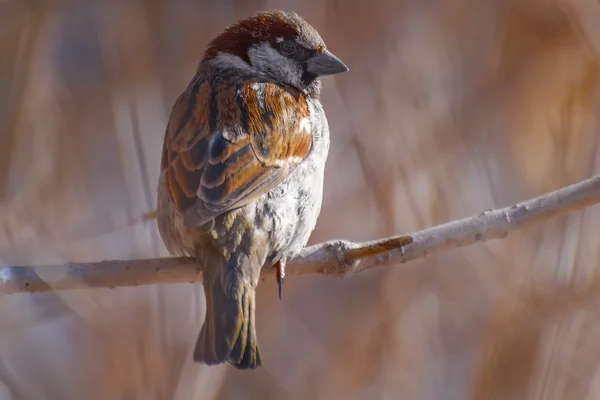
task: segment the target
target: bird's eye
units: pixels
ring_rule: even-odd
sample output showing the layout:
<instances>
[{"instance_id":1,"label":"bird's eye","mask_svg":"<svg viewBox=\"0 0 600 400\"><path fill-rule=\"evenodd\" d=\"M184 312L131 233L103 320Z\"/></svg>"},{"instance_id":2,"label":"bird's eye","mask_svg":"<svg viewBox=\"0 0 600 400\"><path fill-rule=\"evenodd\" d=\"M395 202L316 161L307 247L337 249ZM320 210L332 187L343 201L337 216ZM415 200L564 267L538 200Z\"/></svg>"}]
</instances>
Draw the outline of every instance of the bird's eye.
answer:
<instances>
[{"instance_id":1,"label":"bird's eye","mask_svg":"<svg viewBox=\"0 0 600 400\"><path fill-rule=\"evenodd\" d=\"M280 44L280 46L281 52L286 55L290 55L293 53L294 53L296 47L295 47L294 43L293 43L289 41L285 41Z\"/></svg>"}]
</instances>

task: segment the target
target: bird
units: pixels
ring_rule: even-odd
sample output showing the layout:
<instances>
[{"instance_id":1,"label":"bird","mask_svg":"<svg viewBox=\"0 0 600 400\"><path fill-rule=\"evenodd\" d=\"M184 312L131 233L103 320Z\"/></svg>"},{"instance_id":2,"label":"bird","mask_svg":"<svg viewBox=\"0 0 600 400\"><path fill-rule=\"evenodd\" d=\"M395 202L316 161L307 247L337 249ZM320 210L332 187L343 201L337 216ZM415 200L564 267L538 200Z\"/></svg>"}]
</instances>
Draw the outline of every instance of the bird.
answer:
<instances>
[{"instance_id":1,"label":"bird","mask_svg":"<svg viewBox=\"0 0 600 400\"><path fill-rule=\"evenodd\" d=\"M239 369L255 369L263 365L256 332L256 307L255 296L261 269L266 266L276 267L280 298L287 259L296 256L306 244L315 227L322 203L325 166L330 147L329 126L320 98L322 77L348 72L348 67L328 49L316 29L296 13L279 10L257 12L227 27L208 43L192 79L173 105L164 136L157 196L157 224L162 241L172 256L193 256L203 272L202 282L206 301L205 319L197 339L193 354L194 362L208 365L229 364Z\"/></svg>"}]
</instances>

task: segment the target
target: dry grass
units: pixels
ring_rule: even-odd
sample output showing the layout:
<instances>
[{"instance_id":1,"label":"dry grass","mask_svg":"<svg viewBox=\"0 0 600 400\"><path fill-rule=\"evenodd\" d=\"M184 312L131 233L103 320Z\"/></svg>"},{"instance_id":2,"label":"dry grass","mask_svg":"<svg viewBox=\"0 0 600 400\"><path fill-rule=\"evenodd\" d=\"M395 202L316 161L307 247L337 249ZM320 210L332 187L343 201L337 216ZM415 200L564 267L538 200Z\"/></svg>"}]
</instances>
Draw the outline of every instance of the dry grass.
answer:
<instances>
[{"instance_id":1,"label":"dry grass","mask_svg":"<svg viewBox=\"0 0 600 400\"><path fill-rule=\"evenodd\" d=\"M189 80L206 41L223 26L252 11L276 6L298 11L317 27L332 49L349 65L352 72L326 82L324 100L333 133L323 213L311 242L335 239L366 240L423 228L535 196L598 174L599 81L597 32L598 3L593 0L437 0L429 1L291 0L210 2L206 1L48 2L0 1L0 88L0 122L0 259L20 265L166 255L152 221L131 224L153 208L160 146L170 106ZM3 297L0 302L0 399L46 399L331 398L478 399L593 399L598 397L597 297L600 210L593 208L495 242L454 251L404 268L373 272L342 280L314 278L289 279L283 303L276 301L276 289L259 291L258 328L266 366L256 373L243 373L227 367L205 368L192 364L190 352L204 316L201 285L183 285Z\"/></svg>"}]
</instances>

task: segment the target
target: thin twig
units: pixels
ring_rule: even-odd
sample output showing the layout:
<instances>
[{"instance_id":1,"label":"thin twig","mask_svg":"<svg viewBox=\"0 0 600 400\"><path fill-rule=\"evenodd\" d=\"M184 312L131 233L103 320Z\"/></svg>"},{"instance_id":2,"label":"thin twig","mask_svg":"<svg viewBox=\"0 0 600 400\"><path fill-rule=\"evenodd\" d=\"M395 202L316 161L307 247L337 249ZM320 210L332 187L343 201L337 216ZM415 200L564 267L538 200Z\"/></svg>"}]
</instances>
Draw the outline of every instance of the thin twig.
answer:
<instances>
[{"instance_id":1,"label":"thin twig","mask_svg":"<svg viewBox=\"0 0 600 400\"><path fill-rule=\"evenodd\" d=\"M341 240L322 243L305 248L297 257L289 261L286 270L287 275L315 274L338 277L373 268L400 264L434 254L449 248L459 247L496 238L504 238L511 230L572 212L600 202L600 175L579 183L506 208L486 211L478 215L440 225L408 235L393 237L365 243L355 243ZM33 267L23 266L12 266L0 268L0 295L22 292L41 292L98 287L108 288L140 285L202 282L202 271L191 258L165 258L122 261L104 261L95 263L55 265ZM261 279L272 278L275 274L275 268L262 268Z\"/></svg>"}]
</instances>

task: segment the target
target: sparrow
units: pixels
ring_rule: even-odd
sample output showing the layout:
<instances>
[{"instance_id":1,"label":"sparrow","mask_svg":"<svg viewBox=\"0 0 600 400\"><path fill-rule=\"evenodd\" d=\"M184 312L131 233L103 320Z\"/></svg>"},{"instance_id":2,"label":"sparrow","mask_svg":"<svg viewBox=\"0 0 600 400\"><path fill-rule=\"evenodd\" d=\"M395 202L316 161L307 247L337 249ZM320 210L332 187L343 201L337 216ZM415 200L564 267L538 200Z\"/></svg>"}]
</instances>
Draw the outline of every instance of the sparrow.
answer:
<instances>
[{"instance_id":1,"label":"sparrow","mask_svg":"<svg viewBox=\"0 0 600 400\"><path fill-rule=\"evenodd\" d=\"M203 271L203 285L206 301L205 320L195 345L193 361L209 365L228 363L240 369L253 369L262 365L255 327L255 294L262 266L276 266L280 293L287 260L297 254L306 244L315 226L321 207L325 166L330 144L328 123L320 101L321 77L349 71L347 66L327 49L316 29L295 13L275 10L256 14L228 27L208 44L193 78L173 106L164 137L157 201L157 223L162 240L172 256L194 256Z\"/></svg>"}]
</instances>

